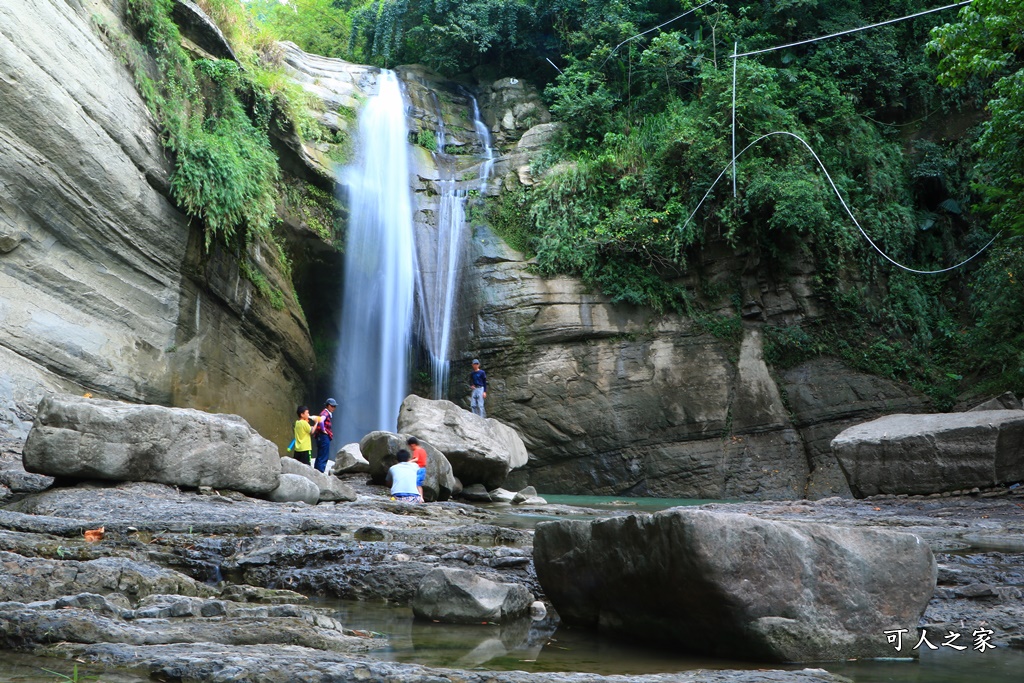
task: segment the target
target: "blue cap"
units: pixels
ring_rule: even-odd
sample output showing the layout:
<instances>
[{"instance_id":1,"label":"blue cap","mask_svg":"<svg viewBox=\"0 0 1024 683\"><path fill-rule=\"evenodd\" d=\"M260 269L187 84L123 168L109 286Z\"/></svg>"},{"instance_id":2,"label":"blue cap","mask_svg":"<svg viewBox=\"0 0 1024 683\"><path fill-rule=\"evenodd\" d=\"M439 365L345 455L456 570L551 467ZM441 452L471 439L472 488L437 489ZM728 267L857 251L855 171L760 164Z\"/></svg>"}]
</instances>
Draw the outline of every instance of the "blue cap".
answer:
<instances>
[{"instance_id":1,"label":"blue cap","mask_svg":"<svg viewBox=\"0 0 1024 683\"><path fill-rule=\"evenodd\" d=\"M328 398L326 402L326 405L331 406L336 406L338 405L334 398Z\"/></svg>"},{"instance_id":2,"label":"blue cap","mask_svg":"<svg viewBox=\"0 0 1024 683\"><path fill-rule=\"evenodd\" d=\"M476 365L480 364L480 363L479 359L473 359L471 363Z\"/></svg>"}]
</instances>

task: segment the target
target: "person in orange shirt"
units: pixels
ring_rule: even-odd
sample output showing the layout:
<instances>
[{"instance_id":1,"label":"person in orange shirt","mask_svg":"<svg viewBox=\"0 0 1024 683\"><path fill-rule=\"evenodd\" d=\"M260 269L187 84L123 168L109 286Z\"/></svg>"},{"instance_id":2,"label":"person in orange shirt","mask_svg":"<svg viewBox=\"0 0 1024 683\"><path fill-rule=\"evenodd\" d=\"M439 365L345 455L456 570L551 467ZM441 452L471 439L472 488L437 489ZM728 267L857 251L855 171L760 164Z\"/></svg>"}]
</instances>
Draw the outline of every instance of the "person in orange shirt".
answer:
<instances>
[{"instance_id":1,"label":"person in orange shirt","mask_svg":"<svg viewBox=\"0 0 1024 683\"><path fill-rule=\"evenodd\" d=\"M410 448L412 459L418 464L417 479L417 486L420 496L420 502L423 502L423 484L426 474L427 454L424 448L419 445L419 441L414 437L407 438L407 444Z\"/></svg>"}]
</instances>

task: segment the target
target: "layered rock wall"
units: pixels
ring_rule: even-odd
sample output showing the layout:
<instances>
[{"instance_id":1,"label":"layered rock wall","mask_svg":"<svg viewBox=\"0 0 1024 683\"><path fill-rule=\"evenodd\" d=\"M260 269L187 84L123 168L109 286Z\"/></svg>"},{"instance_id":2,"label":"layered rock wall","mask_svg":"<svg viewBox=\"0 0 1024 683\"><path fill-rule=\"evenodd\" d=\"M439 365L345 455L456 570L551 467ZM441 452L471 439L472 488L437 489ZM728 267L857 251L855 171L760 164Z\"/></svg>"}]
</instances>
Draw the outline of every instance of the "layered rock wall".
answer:
<instances>
[{"instance_id":1,"label":"layered rock wall","mask_svg":"<svg viewBox=\"0 0 1024 683\"><path fill-rule=\"evenodd\" d=\"M285 444L290 415L308 383L314 357L302 313L294 305L276 311L239 272L237 255L225 252L203 253L201 231L168 200L169 165L159 140L156 123L137 92L130 73L101 37L99 24L120 32L120 3L28 0L0 7L0 241L0 423L23 436L41 395L58 390L88 392L131 401L177 405L242 415L265 435ZM247 257L270 281L290 291L256 250Z\"/></svg>"}]
</instances>

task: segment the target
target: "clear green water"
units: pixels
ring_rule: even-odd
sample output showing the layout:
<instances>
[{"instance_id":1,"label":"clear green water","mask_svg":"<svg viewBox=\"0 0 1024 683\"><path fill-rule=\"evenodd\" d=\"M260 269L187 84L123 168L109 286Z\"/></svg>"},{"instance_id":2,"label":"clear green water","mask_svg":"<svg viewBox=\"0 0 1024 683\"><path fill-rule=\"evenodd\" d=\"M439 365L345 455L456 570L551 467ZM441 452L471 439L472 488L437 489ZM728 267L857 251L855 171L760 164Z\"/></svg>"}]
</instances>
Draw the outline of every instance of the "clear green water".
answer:
<instances>
[{"instance_id":1,"label":"clear green water","mask_svg":"<svg viewBox=\"0 0 1024 683\"><path fill-rule=\"evenodd\" d=\"M444 667L526 671L530 672L571 671L609 675L620 674L668 673L701 669L756 669L781 667L737 661L700 659L628 643L587 632L561 627L550 633L526 623L510 628L494 626L457 626L414 620L410 608L377 603L326 601L320 604L329 608L347 627L386 633L390 644L370 654L388 660ZM1024 680L1024 653L1003 647L982 653L971 650L960 652L950 650L924 653L919 661L864 661L821 664L817 666L848 677L857 683L1020 683Z\"/></svg>"}]
</instances>

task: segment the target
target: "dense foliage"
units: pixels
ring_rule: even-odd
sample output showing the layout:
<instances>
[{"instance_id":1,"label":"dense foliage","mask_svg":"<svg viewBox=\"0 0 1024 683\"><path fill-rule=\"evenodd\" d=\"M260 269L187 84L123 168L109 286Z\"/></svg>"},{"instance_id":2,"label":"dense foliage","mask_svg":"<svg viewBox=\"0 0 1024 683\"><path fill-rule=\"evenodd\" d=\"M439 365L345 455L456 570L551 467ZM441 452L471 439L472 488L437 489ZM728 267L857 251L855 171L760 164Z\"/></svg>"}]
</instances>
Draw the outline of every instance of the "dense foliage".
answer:
<instances>
[{"instance_id":1,"label":"dense foliage","mask_svg":"<svg viewBox=\"0 0 1024 683\"><path fill-rule=\"evenodd\" d=\"M272 126L321 139L327 134L308 111L306 94L282 71L276 37L256 25L238 0L200 0L198 4L216 21L240 61L206 58L184 49L180 32L172 17L174 0L129 0L124 4L129 34L95 16L96 25L133 73L137 87L160 125L163 141L173 163L170 186L172 200L203 227L206 249L217 243L237 251L241 272L275 308L284 309L285 297L251 261L249 245L262 243L284 277L291 278L291 265L273 229L279 222L279 208L298 214L326 240L331 241L336 227L330 223L334 198L325 195L322 201L312 196L319 192L313 186L297 188L282 177L279 162L270 140ZM329 219L316 221L325 213Z\"/></svg>"},{"instance_id":2,"label":"dense foliage","mask_svg":"<svg viewBox=\"0 0 1024 683\"><path fill-rule=\"evenodd\" d=\"M749 272L768 270L776 281L785 281L801 262L811 262L829 315L803 328L771 328L769 352L779 366L819 353L837 353L859 368L913 382L948 406L969 381L985 378L995 387L1024 390L1023 326L1016 275L1022 256L1015 238L1001 237L986 257L950 274L921 276L896 269L871 249L856 230L811 153L796 138L776 135L757 142L737 159L737 193L733 198L729 175L699 204L732 157L733 46L750 51L796 42L918 12L937 5L926 0L718 0L679 18L701 0L295 0L265 14L269 23L310 50L321 38L303 7L330 18L333 55L385 65L420 61L451 75L472 71L480 77L513 71L541 88L555 118L566 123L561 140L533 170L540 184L499 199L488 209L493 226L518 247L535 255L541 273L571 272L618 301L690 313L717 334L733 335L749 295L741 281L724 281L709 268L710 253L724 244L746 261ZM1021 0L977 0L970 6L832 39L741 58L734 65L738 149L776 130L801 136L816 152L864 229L892 258L920 269L942 268L968 257L1000 228L1021 229L1021 143L1024 120L1019 59L1024 24ZM722 324L723 303L733 311Z\"/></svg>"}]
</instances>

